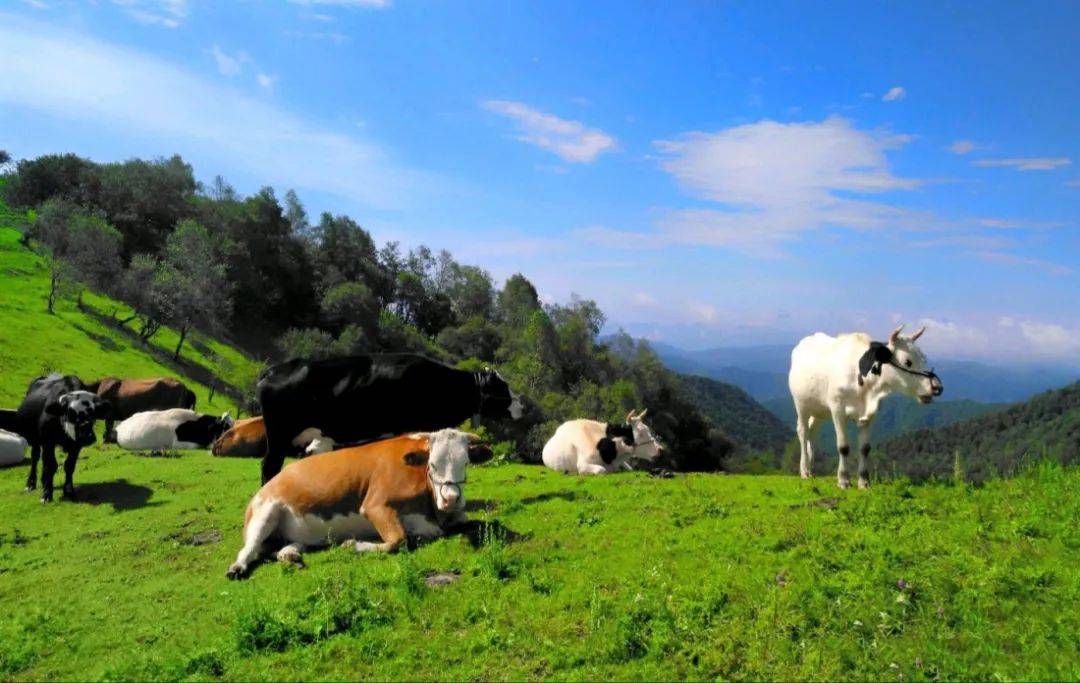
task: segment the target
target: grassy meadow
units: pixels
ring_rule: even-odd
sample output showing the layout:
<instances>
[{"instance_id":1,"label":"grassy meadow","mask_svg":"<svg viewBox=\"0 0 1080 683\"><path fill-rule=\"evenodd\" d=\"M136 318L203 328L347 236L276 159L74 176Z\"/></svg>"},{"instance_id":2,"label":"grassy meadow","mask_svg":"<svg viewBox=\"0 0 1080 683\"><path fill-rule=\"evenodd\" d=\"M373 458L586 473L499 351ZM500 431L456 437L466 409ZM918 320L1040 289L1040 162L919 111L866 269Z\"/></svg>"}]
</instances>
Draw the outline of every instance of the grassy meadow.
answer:
<instances>
[{"instance_id":1,"label":"grassy meadow","mask_svg":"<svg viewBox=\"0 0 1080 683\"><path fill-rule=\"evenodd\" d=\"M77 473L78 501L43 505L21 490L25 467L0 470L0 514L9 521L0 537L0 599L7 609L0 631L0 677L16 679L537 679L755 678L760 679L1076 679L1080 674L1078 643L1080 472L1048 466L979 487L889 482L866 492L836 490L828 480L805 482L793 477L693 475L658 480L639 472L603 478L572 478L524 464L474 467L466 491L473 517L499 523L479 549L463 537L447 538L395 556L358 556L343 548L308 552L306 570L264 563L243 583L223 577L239 546L242 509L258 483L257 461L216 459L200 451L150 459L108 447L85 451ZM427 586L426 575L450 571L459 578L448 586Z\"/></svg>"}]
</instances>

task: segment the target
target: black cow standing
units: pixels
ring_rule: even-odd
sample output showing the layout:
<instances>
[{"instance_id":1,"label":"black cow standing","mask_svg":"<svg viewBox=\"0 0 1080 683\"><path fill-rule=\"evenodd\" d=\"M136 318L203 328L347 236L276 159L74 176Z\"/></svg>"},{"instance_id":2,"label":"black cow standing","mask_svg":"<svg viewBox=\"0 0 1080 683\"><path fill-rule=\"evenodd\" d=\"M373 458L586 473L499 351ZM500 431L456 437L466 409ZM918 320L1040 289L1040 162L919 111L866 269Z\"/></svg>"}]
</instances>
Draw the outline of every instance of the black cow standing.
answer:
<instances>
[{"instance_id":1,"label":"black cow standing","mask_svg":"<svg viewBox=\"0 0 1080 683\"><path fill-rule=\"evenodd\" d=\"M477 372L456 369L419 355L401 353L362 355L324 360L291 360L268 368L259 379L257 389L267 433L267 452L262 461L262 480L264 484L280 471L286 454L299 454L298 435L313 428L338 443L352 443L417 431L430 431L457 426L474 415L497 419L518 419L522 412L521 402L498 373L489 369Z\"/></svg>"},{"instance_id":2,"label":"black cow standing","mask_svg":"<svg viewBox=\"0 0 1080 683\"><path fill-rule=\"evenodd\" d=\"M77 377L55 374L33 380L15 416L16 431L24 437L31 447L31 462L26 491L36 489L38 458L42 458L42 503L53 500L54 477L57 467L55 450L58 445L66 452L63 495L69 498L74 496L73 475L80 450L95 442L94 422L108 413L110 406L108 402L85 390L82 382Z\"/></svg>"}]
</instances>

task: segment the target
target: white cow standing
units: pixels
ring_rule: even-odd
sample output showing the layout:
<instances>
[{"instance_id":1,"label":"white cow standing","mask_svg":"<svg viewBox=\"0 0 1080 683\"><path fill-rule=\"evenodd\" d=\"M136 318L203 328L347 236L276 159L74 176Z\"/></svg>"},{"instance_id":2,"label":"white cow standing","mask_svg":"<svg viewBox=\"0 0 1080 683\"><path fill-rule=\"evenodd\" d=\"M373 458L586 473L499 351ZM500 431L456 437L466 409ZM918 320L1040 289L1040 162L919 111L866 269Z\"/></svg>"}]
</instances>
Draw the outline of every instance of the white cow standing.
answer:
<instances>
[{"instance_id":1,"label":"white cow standing","mask_svg":"<svg viewBox=\"0 0 1080 683\"><path fill-rule=\"evenodd\" d=\"M544 447L542 456L544 464L551 469L564 473L590 475L611 473L630 468L628 461L632 458L653 460L661 453L661 447L657 439L643 419L648 410L643 410L636 416L632 410L627 416L626 425L612 425L608 423L585 419L571 420L560 425Z\"/></svg>"},{"instance_id":2,"label":"white cow standing","mask_svg":"<svg viewBox=\"0 0 1080 683\"><path fill-rule=\"evenodd\" d=\"M811 477L813 457L813 443L823 421L831 418L835 430L839 455L838 484L841 489L848 489L847 457L850 451L845 428L847 420L854 420L858 426L859 463L857 484L861 489L869 487L867 457L870 450L869 438L871 426L882 399L895 391L914 397L925 405L943 392L942 382L927 365L926 358L914 343L925 331L925 326L909 337L901 336L902 324L892 332L887 343L875 342L865 333L843 334L835 337L819 333L804 338L793 348L789 382L797 417L797 433L801 449L800 473L803 478Z\"/></svg>"}]
</instances>

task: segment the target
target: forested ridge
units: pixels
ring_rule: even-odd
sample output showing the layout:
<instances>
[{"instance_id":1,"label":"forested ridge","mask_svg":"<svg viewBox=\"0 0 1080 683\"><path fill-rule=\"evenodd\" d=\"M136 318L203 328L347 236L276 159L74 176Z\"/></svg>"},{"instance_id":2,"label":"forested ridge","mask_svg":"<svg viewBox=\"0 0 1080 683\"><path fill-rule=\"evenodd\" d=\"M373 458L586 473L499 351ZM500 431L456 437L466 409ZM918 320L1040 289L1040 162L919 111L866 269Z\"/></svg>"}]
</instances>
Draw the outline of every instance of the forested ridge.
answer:
<instances>
[{"instance_id":1,"label":"forested ridge","mask_svg":"<svg viewBox=\"0 0 1080 683\"><path fill-rule=\"evenodd\" d=\"M52 286L43 305L52 308L60 297L80 298L84 288L100 291L128 305L130 309L100 312L148 342L165 326L177 331L176 358L199 334L224 338L267 362L294 356L317 357L379 351L415 351L467 369L493 364L528 401L523 425L484 424L500 442L499 453L535 461L544 442L562 420L578 417L620 421L631 408L649 407L652 424L669 447L673 465L682 469L718 469L737 445L693 405L676 376L665 368L647 344L620 333L600 344L598 336L606 318L595 302L575 296L563 304L544 304L525 275L515 274L499 287L483 268L458 262L449 251L420 246L406 251L396 242L379 243L350 216L325 213L313 219L293 190L280 199L271 187L243 197L220 176L207 186L196 181L192 167L179 157L102 164L68 153L18 161L0 157L0 194L19 213L24 245L49 259ZM251 376L232 380L238 393L250 392Z\"/></svg>"}]
</instances>

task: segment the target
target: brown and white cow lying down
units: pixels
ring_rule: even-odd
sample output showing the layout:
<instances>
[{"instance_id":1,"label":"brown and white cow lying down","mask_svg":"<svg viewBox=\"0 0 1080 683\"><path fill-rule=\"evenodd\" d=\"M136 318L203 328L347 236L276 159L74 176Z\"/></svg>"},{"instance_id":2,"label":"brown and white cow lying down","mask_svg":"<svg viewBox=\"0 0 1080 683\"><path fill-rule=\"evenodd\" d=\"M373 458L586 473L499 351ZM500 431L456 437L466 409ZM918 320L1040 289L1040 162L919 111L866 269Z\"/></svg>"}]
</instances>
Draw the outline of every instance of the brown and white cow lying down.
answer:
<instances>
[{"instance_id":1,"label":"brown and white cow lying down","mask_svg":"<svg viewBox=\"0 0 1080 683\"><path fill-rule=\"evenodd\" d=\"M263 417L254 417L236 421L230 429L215 440L212 445L211 451L214 456L241 457L262 457L266 454L267 444L267 436ZM333 439L322 435L320 430L312 428L302 431L293 441L292 445L298 447L304 455L324 453L335 449L336 445Z\"/></svg>"},{"instance_id":2,"label":"brown and white cow lying down","mask_svg":"<svg viewBox=\"0 0 1080 683\"><path fill-rule=\"evenodd\" d=\"M345 541L358 552L382 551L394 552L410 537L431 538L443 535L444 530L465 522L463 489L466 465L490 460L491 451L477 442L477 436L451 429L436 432L407 435L313 456L292 463L268 482L252 499L245 513L244 545L226 575L232 579L243 578L271 540L284 544L276 554L278 561L301 564L304 548Z\"/></svg>"}]
</instances>

